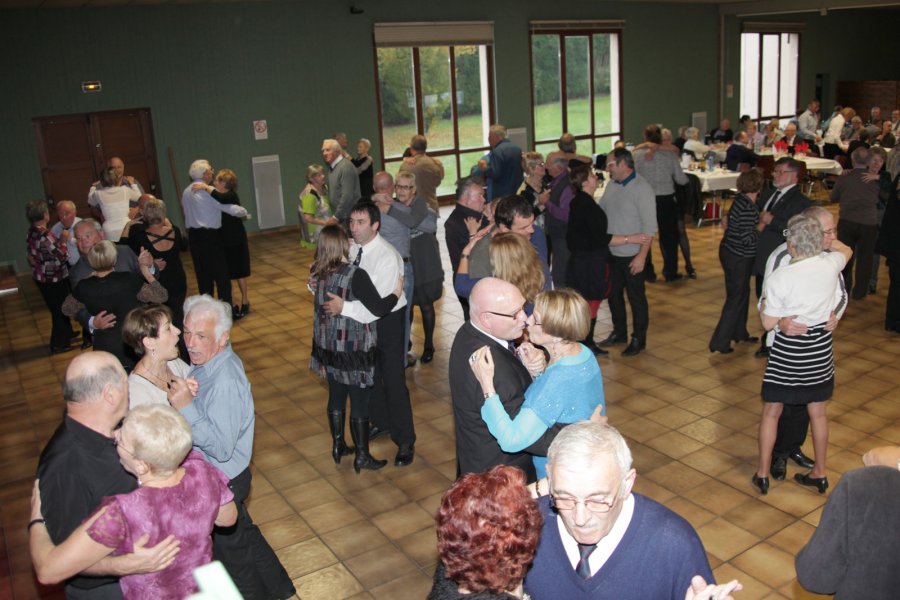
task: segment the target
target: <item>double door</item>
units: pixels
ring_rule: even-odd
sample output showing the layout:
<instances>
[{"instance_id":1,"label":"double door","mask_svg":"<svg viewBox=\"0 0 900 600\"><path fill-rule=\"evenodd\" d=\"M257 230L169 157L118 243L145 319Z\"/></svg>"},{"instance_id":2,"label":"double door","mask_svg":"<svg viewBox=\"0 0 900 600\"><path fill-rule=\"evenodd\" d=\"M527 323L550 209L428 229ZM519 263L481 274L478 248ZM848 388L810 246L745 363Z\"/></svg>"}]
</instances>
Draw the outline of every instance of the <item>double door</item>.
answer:
<instances>
[{"instance_id":1,"label":"double door","mask_svg":"<svg viewBox=\"0 0 900 600\"><path fill-rule=\"evenodd\" d=\"M159 177L150 108L135 109L32 118L34 127L45 194L52 216L56 202L70 199L77 207L78 216L87 217L91 215L87 200L88 192L92 183L98 180L110 157L119 157L125 162L125 174L135 178L146 192L159 196Z\"/></svg>"}]
</instances>

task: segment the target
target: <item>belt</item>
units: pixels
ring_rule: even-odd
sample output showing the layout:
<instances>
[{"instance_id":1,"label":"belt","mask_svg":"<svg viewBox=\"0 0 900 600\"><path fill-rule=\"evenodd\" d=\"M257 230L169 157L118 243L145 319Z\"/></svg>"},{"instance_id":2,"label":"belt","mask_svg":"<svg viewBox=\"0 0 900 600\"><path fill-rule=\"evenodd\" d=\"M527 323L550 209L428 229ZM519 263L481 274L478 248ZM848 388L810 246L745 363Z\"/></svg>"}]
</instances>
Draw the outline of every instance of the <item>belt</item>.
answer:
<instances>
[{"instance_id":1,"label":"belt","mask_svg":"<svg viewBox=\"0 0 900 600\"><path fill-rule=\"evenodd\" d=\"M403 257L402 259L404 263L408 263L410 260L410 258L408 257Z\"/></svg>"}]
</instances>

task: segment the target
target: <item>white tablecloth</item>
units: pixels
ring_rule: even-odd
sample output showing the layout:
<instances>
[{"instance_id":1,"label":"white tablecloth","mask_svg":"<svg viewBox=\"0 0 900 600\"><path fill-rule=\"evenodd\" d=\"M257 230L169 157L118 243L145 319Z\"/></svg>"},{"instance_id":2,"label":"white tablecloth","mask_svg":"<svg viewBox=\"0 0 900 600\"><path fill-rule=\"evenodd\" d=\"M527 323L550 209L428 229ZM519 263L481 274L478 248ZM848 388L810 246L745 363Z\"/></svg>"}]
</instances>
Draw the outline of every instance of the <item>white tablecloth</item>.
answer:
<instances>
[{"instance_id":1,"label":"white tablecloth","mask_svg":"<svg viewBox=\"0 0 900 600\"><path fill-rule=\"evenodd\" d=\"M829 159L808 156L806 157L794 157L805 163L808 170L819 171L823 171L832 174L839 175L842 173L843 169L840 164L836 161Z\"/></svg>"},{"instance_id":2,"label":"white tablecloth","mask_svg":"<svg viewBox=\"0 0 900 600\"><path fill-rule=\"evenodd\" d=\"M691 171L686 171L687 173L695 175L700 179L702 192L712 192L734 188L740 173L726 170L717 169L711 172Z\"/></svg>"}]
</instances>

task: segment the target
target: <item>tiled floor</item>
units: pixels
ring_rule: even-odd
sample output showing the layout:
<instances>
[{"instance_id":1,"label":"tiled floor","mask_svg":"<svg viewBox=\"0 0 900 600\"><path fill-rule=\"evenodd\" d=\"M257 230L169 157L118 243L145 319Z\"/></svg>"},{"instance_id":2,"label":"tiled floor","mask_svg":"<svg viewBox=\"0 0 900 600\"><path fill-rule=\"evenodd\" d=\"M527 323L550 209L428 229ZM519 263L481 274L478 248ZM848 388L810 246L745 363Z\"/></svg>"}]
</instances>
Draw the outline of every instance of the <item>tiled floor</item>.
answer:
<instances>
[{"instance_id":1,"label":"tiled floor","mask_svg":"<svg viewBox=\"0 0 900 600\"><path fill-rule=\"evenodd\" d=\"M448 351L462 315L450 287L440 303L435 361L407 371L418 436L415 464L356 475L347 459L339 468L332 463L325 416L326 388L307 369L311 335L311 298L304 285L311 253L300 249L293 232L252 237L251 315L237 324L231 337L253 383L257 415L251 512L295 581L301 599L371 598L397 600L425 598L436 559L432 516L455 471L453 427L447 375ZM647 286L652 315L647 351L636 358L601 358L610 419L631 441L638 473L637 490L670 506L698 528L718 579L740 578L746 590L738 598L814 598L796 583L792 557L815 530L825 498L790 481L774 482L768 496L756 495L749 481L754 469L763 361L753 357L754 346L742 344L729 356L711 355L706 347L725 295L717 253L720 228L689 229L699 279ZM0 298L0 523L0 598L61 598L60 592L38 587L31 574L24 524L39 451L59 421L62 409L59 379L72 355L46 356L49 317L34 286L25 279L20 294ZM861 453L873 446L900 442L900 369L896 364L900 340L882 330L887 270L883 268L878 295L852 304L836 335L837 388L829 407L831 423L829 478L833 487L843 472L859 467ZM375 456L392 459L396 449L388 440L378 439L372 449ZM419 320L414 327L417 353L422 351ZM596 335L599 340L609 332L608 317ZM751 310L751 331L760 330Z\"/></svg>"}]
</instances>

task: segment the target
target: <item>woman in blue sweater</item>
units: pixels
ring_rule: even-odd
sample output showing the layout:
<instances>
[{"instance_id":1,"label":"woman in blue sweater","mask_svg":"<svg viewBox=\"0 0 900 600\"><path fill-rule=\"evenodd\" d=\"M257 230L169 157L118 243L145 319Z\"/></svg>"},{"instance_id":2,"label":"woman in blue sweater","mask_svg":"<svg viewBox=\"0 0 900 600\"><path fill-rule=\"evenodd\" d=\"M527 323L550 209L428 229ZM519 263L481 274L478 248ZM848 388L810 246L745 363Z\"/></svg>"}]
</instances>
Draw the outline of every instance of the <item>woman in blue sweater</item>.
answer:
<instances>
[{"instance_id":1,"label":"woman in blue sweater","mask_svg":"<svg viewBox=\"0 0 900 600\"><path fill-rule=\"evenodd\" d=\"M481 414L491 433L505 452L518 452L534 443L545 431L556 423L571 423L589 419L599 406L604 416L602 376L595 355L577 340L585 339L590 325L590 312L587 302L573 289L561 289L541 293L536 296L534 310L527 322L530 341L535 345L543 347L549 354L549 364L527 389L522 407L514 419L510 418L496 393L493 380L494 366L490 352L484 346L472 355L472 368L486 398ZM546 457L535 457L534 461L538 478L545 477ZM522 344L518 349L523 352L528 345Z\"/></svg>"}]
</instances>

